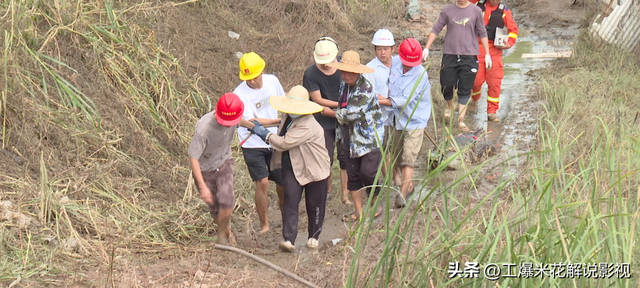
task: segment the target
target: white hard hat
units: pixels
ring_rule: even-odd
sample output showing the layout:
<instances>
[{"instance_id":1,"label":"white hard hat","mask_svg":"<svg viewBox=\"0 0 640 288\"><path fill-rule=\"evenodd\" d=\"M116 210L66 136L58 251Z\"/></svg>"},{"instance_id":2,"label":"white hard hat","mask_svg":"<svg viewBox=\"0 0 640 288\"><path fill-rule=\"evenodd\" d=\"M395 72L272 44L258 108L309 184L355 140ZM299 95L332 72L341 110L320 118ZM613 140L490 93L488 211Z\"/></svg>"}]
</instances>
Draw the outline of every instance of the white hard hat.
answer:
<instances>
[{"instance_id":1,"label":"white hard hat","mask_svg":"<svg viewBox=\"0 0 640 288\"><path fill-rule=\"evenodd\" d=\"M374 36L373 37L372 44L376 46L394 46L395 44L394 37L392 33L389 29L385 28L382 28L375 32Z\"/></svg>"}]
</instances>

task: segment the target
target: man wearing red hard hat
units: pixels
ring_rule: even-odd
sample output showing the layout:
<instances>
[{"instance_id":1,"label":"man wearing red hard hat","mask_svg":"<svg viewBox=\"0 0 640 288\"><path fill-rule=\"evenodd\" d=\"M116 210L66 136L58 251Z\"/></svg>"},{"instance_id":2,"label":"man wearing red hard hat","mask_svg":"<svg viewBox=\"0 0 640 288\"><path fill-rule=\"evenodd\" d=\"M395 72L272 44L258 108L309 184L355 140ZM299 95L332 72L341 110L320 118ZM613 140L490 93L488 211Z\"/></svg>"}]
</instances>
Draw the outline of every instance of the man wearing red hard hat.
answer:
<instances>
[{"instance_id":1,"label":"man wearing red hard hat","mask_svg":"<svg viewBox=\"0 0 640 288\"><path fill-rule=\"evenodd\" d=\"M406 206L406 198L415 191L412 180L418 154L421 148L423 137L423 132L427 125L431 112L430 85L427 72L421 64L423 53L422 47L416 39L407 37L398 47L398 56L393 57L389 78L389 95L388 99L379 96L378 100L381 105L393 107L394 128L389 140L392 152L391 159L396 159L394 170L394 174L398 172L402 173L401 180L401 192L396 199L396 207L402 207Z\"/></svg>"},{"instance_id":2,"label":"man wearing red hard hat","mask_svg":"<svg viewBox=\"0 0 640 288\"><path fill-rule=\"evenodd\" d=\"M218 101L215 110L203 116L196 125L196 130L188 150L194 181L203 201L209 205L211 215L218 227L217 233L218 237L217 242L221 244L235 244L235 238L229 226L229 222L235 203L235 197L233 189L233 173L234 159L232 158L231 143L244 111L244 104L235 93L224 93Z\"/></svg>"}]
</instances>

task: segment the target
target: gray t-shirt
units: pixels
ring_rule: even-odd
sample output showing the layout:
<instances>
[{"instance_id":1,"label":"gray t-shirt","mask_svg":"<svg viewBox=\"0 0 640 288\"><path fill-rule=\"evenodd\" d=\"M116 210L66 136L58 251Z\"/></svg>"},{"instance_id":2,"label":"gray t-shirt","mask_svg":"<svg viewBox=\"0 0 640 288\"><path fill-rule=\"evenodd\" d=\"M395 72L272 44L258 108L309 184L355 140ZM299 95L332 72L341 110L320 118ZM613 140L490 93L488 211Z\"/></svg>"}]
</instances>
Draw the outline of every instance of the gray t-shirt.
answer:
<instances>
[{"instance_id":1,"label":"gray t-shirt","mask_svg":"<svg viewBox=\"0 0 640 288\"><path fill-rule=\"evenodd\" d=\"M460 8L454 3L444 7L440 14L438 19L431 32L437 35L446 25L447 31L444 40L443 54L458 55L479 55L479 50L478 37L483 38L487 37L487 33L483 19L482 10L477 6L471 3L465 8Z\"/></svg>"},{"instance_id":2,"label":"gray t-shirt","mask_svg":"<svg viewBox=\"0 0 640 288\"><path fill-rule=\"evenodd\" d=\"M213 111L203 116L198 122L196 126L196 131L188 150L189 155L194 158L199 160L200 165L202 172L208 172L219 168L228 159L232 157L231 147L231 143L233 139L237 125L229 127L224 126L219 124L215 118L215 112Z\"/></svg>"}]
</instances>

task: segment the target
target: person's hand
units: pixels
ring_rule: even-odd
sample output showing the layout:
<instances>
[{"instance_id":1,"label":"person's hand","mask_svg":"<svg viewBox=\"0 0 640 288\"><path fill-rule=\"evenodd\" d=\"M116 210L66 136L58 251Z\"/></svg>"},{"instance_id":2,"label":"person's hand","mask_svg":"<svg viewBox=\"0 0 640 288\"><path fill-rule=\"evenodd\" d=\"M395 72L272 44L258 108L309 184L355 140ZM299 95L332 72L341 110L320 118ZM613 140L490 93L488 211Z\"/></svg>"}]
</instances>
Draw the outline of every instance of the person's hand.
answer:
<instances>
[{"instance_id":1,"label":"person's hand","mask_svg":"<svg viewBox=\"0 0 640 288\"><path fill-rule=\"evenodd\" d=\"M254 123L255 125L250 131L258 136L264 141L266 142L267 137L270 132L256 120L253 121L255 121Z\"/></svg>"},{"instance_id":2,"label":"person's hand","mask_svg":"<svg viewBox=\"0 0 640 288\"><path fill-rule=\"evenodd\" d=\"M213 203L213 198L212 193L209 188L205 185L202 189L199 189L200 195L202 200L206 203L210 205L214 204Z\"/></svg>"},{"instance_id":3,"label":"person's hand","mask_svg":"<svg viewBox=\"0 0 640 288\"><path fill-rule=\"evenodd\" d=\"M254 118L247 120L254 125L254 126L250 128L246 128L249 132L254 133L253 130L253 129L255 126L256 125L261 125L259 121Z\"/></svg>"},{"instance_id":4,"label":"person's hand","mask_svg":"<svg viewBox=\"0 0 640 288\"><path fill-rule=\"evenodd\" d=\"M320 110L321 114L322 115L326 116L330 115L329 114L327 114L332 112L332 109L328 107L325 106L321 112Z\"/></svg>"},{"instance_id":5,"label":"person's hand","mask_svg":"<svg viewBox=\"0 0 640 288\"><path fill-rule=\"evenodd\" d=\"M425 61L428 59L429 51L429 49L425 48L423 51L422 60Z\"/></svg>"},{"instance_id":6,"label":"person's hand","mask_svg":"<svg viewBox=\"0 0 640 288\"><path fill-rule=\"evenodd\" d=\"M493 45L497 48L503 50L511 48L512 46L507 43L504 43L504 45Z\"/></svg>"},{"instance_id":7,"label":"person's hand","mask_svg":"<svg viewBox=\"0 0 640 288\"><path fill-rule=\"evenodd\" d=\"M485 65L487 70L490 70L492 67L492 62L491 55L487 55L489 54L485 55Z\"/></svg>"},{"instance_id":8,"label":"person's hand","mask_svg":"<svg viewBox=\"0 0 640 288\"><path fill-rule=\"evenodd\" d=\"M250 122L254 124L257 122L259 123L257 119L256 118L252 118L248 120Z\"/></svg>"}]
</instances>

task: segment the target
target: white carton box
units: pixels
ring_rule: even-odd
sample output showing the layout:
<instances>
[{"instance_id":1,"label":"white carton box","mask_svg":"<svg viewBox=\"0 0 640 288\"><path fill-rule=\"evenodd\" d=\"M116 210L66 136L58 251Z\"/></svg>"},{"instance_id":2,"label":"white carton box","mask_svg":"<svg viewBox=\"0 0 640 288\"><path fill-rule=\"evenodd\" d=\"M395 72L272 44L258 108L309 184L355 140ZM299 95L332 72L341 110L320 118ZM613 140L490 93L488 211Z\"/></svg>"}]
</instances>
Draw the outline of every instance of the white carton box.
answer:
<instances>
[{"instance_id":1,"label":"white carton box","mask_svg":"<svg viewBox=\"0 0 640 288\"><path fill-rule=\"evenodd\" d=\"M496 28L496 33L494 41L494 45L497 46L506 46L508 41L508 30L504 28Z\"/></svg>"}]
</instances>

